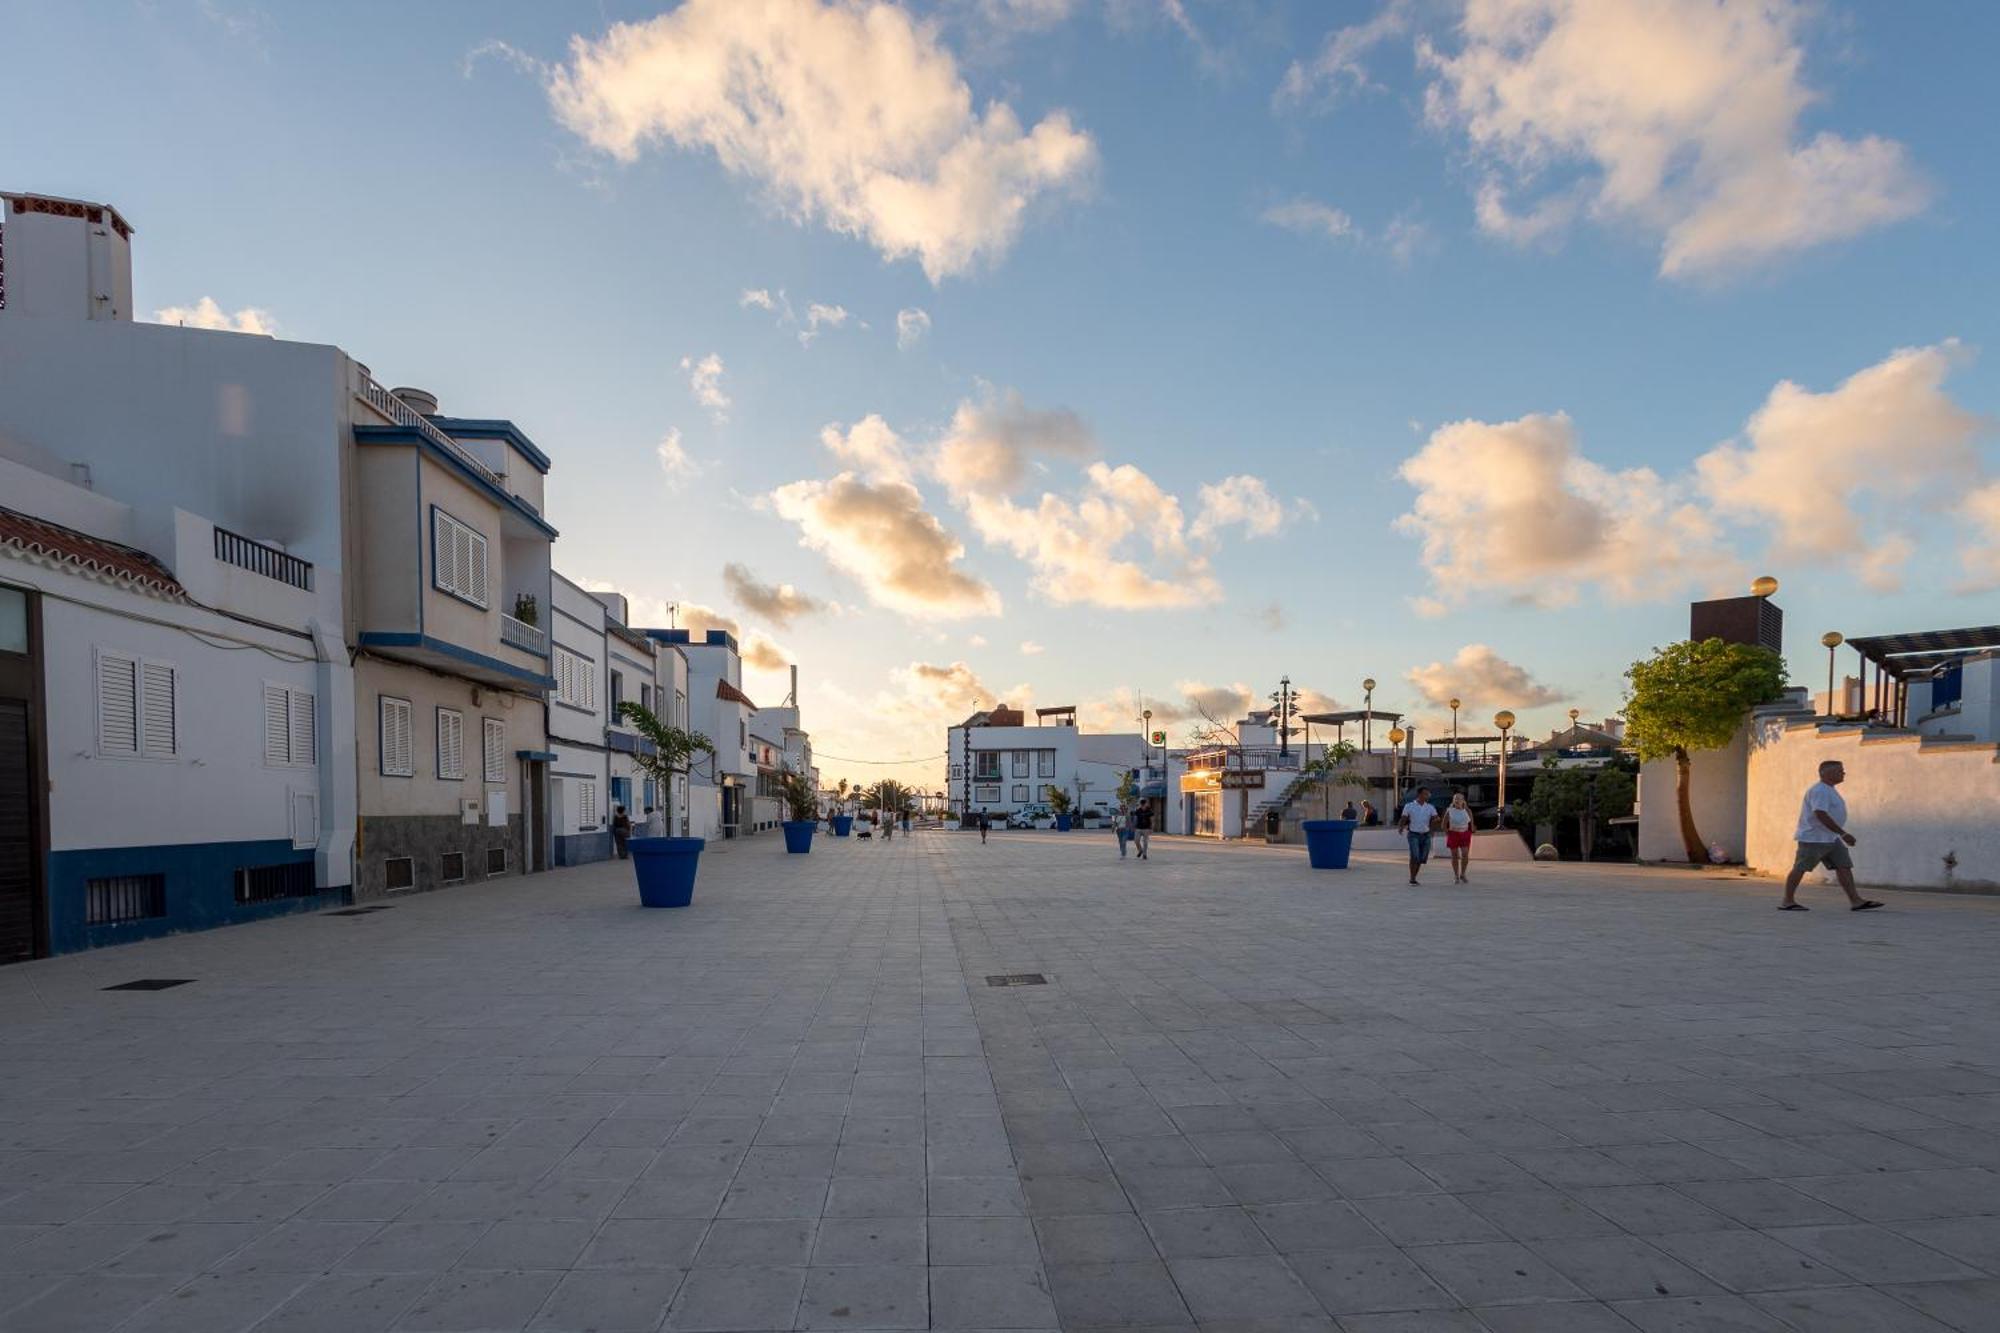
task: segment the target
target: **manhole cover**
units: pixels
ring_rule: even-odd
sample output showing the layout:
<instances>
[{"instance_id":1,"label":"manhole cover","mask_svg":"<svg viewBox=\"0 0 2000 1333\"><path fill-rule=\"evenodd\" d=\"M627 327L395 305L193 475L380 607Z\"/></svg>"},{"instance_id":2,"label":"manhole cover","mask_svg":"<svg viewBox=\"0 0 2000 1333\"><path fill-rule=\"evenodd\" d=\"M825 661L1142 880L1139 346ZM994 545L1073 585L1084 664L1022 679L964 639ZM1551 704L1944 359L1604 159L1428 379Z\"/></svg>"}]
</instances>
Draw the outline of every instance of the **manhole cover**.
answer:
<instances>
[{"instance_id":1,"label":"manhole cover","mask_svg":"<svg viewBox=\"0 0 2000 1333\"><path fill-rule=\"evenodd\" d=\"M108 991L158 991L193 983L193 979L179 979L145 978L102 988Z\"/></svg>"},{"instance_id":2,"label":"manhole cover","mask_svg":"<svg viewBox=\"0 0 2000 1333\"><path fill-rule=\"evenodd\" d=\"M989 975L985 979L989 987L1031 986L1047 984L1047 979L1042 973Z\"/></svg>"}]
</instances>

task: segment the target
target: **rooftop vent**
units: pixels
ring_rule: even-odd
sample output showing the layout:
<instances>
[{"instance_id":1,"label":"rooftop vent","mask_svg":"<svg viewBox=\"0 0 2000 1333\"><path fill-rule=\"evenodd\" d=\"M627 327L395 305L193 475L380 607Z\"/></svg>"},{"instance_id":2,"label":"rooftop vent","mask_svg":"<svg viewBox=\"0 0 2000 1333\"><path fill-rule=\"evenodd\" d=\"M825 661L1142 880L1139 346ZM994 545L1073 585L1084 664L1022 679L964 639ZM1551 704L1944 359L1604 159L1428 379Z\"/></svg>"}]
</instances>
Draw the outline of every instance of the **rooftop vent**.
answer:
<instances>
[{"instance_id":1,"label":"rooftop vent","mask_svg":"<svg viewBox=\"0 0 2000 1333\"><path fill-rule=\"evenodd\" d=\"M422 416L436 416L439 411L439 401L435 394L423 389L405 386L391 389L391 393Z\"/></svg>"}]
</instances>

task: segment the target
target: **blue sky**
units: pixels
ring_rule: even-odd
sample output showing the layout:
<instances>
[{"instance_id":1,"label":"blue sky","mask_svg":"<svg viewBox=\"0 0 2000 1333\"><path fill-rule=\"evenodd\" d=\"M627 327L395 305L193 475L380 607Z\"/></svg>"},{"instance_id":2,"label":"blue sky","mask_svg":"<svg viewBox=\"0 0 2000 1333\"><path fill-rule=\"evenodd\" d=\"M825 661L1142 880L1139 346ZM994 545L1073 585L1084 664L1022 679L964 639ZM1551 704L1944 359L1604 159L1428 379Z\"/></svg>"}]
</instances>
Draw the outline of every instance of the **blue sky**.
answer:
<instances>
[{"instance_id":1,"label":"blue sky","mask_svg":"<svg viewBox=\"0 0 2000 1333\"><path fill-rule=\"evenodd\" d=\"M768 662L799 661L809 722L824 753L875 760L942 752L940 725L982 699L1080 704L1102 725L1131 716L1141 693L1168 714L1291 678L1350 707L1371 674L1379 703L1431 721L1450 692L1546 726L1567 708L1615 712L1625 664L1685 632L1687 599L1776 573L1797 676L1823 676L1822 630L1860 633L1992 622L2000 565L1996 283L1990 77L2000 13L1986 4L1773 6L1489 0L1474 5L1235 0L975 0L874 13L807 0L752 4L304 4L103 0L15 8L0 182L116 204L135 223L139 309L257 310L282 336L337 343L389 382L431 387L451 412L514 418L556 459L549 501L565 573L728 616ZM726 410L698 403L690 376L713 355ZM899 348L898 311L923 310L928 331ZM760 69L754 96L701 74ZM839 762L829 776L941 775ZM779 672L752 668L752 695L777 699ZM690 467L670 474L659 446L675 432Z\"/></svg>"}]
</instances>

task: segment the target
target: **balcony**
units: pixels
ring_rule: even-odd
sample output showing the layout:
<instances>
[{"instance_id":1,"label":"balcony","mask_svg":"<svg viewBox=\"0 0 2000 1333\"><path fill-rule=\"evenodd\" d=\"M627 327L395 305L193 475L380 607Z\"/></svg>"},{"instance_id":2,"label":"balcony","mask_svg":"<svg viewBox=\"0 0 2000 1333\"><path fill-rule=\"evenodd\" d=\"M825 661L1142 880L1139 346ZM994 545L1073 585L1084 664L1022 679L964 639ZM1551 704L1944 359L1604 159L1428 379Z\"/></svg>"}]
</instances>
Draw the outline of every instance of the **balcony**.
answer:
<instances>
[{"instance_id":1,"label":"balcony","mask_svg":"<svg viewBox=\"0 0 2000 1333\"><path fill-rule=\"evenodd\" d=\"M247 538L218 526L213 529L213 553L217 560L305 591L311 591L313 567L311 563L271 546Z\"/></svg>"},{"instance_id":2,"label":"balcony","mask_svg":"<svg viewBox=\"0 0 2000 1333\"><path fill-rule=\"evenodd\" d=\"M507 646L544 658L548 656L549 647L547 634L538 628L503 612L500 617L500 641Z\"/></svg>"}]
</instances>

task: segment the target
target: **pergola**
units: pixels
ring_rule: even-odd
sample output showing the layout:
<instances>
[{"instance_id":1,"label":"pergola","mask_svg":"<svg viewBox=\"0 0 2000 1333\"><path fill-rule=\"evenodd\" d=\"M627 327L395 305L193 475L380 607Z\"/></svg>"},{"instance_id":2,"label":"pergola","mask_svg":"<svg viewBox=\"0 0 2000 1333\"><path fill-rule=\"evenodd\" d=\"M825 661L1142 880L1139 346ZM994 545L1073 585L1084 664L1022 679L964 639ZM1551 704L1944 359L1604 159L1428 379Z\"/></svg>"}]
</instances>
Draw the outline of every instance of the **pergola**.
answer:
<instances>
[{"instance_id":1,"label":"pergola","mask_svg":"<svg viewBox=\"0 0 2000 1333\"><path fill-rule=\"evenodd\" d=\"M2000 650L2000 626L1976 627L1856 637L1844 641L1859 654L1863 705L1868 715L1898 725L1906 725L1907 683L1914 678L1923 678L1949 662L1981 651ZM1874 697L1870 705L1869 664L1875 666Z\"/></svg>"},{"instance_id":2,"label":"pergola","mask_svg":"<svg viewBox=\"0 0 2000 1333\"><path fill-rule=\"evenodd\" d=\"M1384 721L1393 725L1403 717L1403 713L1364 709L1299 715L1296 720L1309 725L1331 726L1336 729L1336 742L1342 739L1345 725L1367 721Z\"/></svg>"}]
</instances>

